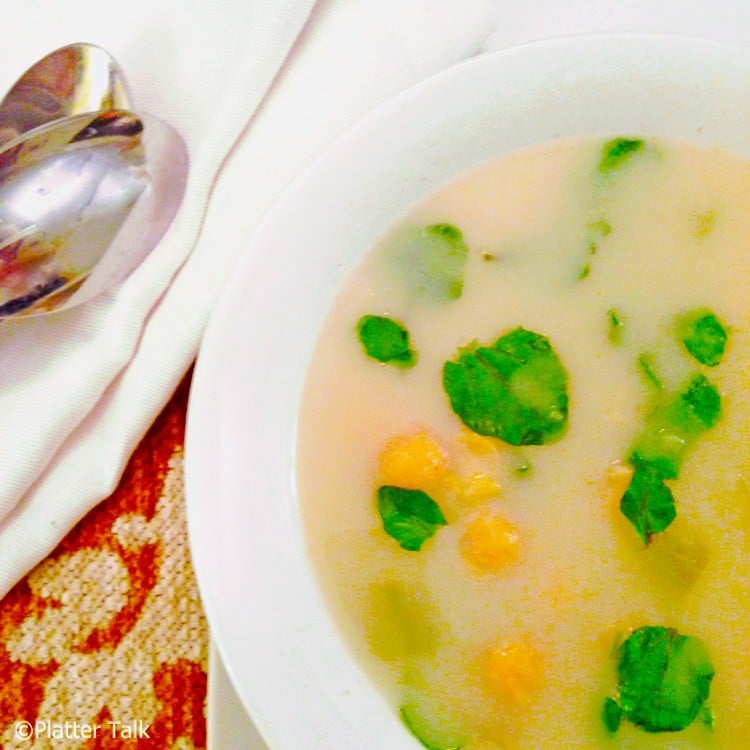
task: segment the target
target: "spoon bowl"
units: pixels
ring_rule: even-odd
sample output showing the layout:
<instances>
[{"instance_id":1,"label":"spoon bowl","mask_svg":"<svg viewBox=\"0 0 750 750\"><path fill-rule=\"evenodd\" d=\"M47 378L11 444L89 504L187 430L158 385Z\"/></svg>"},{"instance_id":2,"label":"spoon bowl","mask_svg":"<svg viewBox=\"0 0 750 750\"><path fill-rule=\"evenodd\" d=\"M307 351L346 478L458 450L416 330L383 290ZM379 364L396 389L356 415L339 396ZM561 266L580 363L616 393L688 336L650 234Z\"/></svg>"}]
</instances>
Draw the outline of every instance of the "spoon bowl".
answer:
<instances>
[{"instance_id":1,"label":"spoon bowl","mask_svg":"<svg viewBox=\"0 0 750 750\"><path fill-rule=\"evenodd\" d=\"M26 70L0 103L0 318L37 315L71 307L94 297L124 279L159 241L171 222L181 202L187 178L188 158L183 140L173 128L153 116L133 113L125 77L117 62L102 48L88 44L73 44L54 51Z\"/></svg>"},{"instance_id":2,"label":"spoon bowl","mask_svg":"<svg viewBox=\"0 0 750 750\"><path fill-rule=\"evenodd\" d=\"M6 144L0 155L0 317L40 314L78 305L124 279L155 245L172 220L181 200L187 176L188 158L182 139L172 128L156 118L118 110L71 116L30 130Z\"/></svg>"}]
</instances>

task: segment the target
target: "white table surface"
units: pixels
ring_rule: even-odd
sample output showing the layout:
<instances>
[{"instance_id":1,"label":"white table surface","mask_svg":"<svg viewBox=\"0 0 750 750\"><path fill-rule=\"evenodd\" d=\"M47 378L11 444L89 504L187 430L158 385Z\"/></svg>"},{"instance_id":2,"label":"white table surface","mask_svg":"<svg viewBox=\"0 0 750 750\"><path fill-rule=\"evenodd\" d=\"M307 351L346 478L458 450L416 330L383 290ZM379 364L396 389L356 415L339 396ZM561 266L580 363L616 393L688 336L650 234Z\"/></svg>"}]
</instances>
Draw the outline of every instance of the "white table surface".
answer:
<instances>
[{"instance_id":1,"label":"white table surface","mask_svg":"<svg viewBox=\"0 0 750 750\"><path fill-rule=\"evenodd\" d=\"M559 0L526 0L523 4L508 0L491 0L497 6L497 27L487 43L488 49L498 49L515 44L563 34L610 31L639 31L698 35L726 41L750 42L750 0L714 0L710 3L700 0ZM234 691L216 650L212 646L209 664L207 720L208 725L207 750L270 750L255 728Z\"/></svg>"}]
</instances>

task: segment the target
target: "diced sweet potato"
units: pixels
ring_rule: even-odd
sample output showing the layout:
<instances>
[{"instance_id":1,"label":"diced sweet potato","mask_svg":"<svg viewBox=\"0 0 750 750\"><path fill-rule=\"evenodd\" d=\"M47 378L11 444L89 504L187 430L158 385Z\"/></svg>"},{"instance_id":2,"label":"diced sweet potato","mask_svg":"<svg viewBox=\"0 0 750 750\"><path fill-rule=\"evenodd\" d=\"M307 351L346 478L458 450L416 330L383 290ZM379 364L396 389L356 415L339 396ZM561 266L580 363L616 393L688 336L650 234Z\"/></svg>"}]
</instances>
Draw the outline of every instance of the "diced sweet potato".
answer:
<instances>
[{"instance_id":1,"label":"diced sweet potato","mask_svg":"<svg viewBox=\"0 0 750 750\"><path fill-rule=\"evenodd\" d=\"M543 679L543 661L541 653L526 640L502 643L490 649L485 656L484 671L486 680L492 691L502 699L521 704L528 702L536 690L541 686Z\"/></svg>"},{"instance_id":2,"label":"diced sweet potato","mask_svg":"<svg viewBox=\"0 0 750 750\"><path fill-rule=\"evenodd\" d=\"M462 555L470 564L482 571L495 572L517 561L519 552L519 535L516 527L500 515L489 512L485 512L469 523L466 527L460 541Z\"/></svg>"},{"instance_id":3,"label":"diced sweet potato","mask_svg":"<svg viewBox=\"0 0 750 750\"><path fill-rule=\"evenodd\" d=\"M395 436L386 443L379 457L379 475L381 483L405 488L426 490L439 486L449 472L447 456L437 439L432 436L424 429L412 434Z\"/></svg>"}]
</instances>

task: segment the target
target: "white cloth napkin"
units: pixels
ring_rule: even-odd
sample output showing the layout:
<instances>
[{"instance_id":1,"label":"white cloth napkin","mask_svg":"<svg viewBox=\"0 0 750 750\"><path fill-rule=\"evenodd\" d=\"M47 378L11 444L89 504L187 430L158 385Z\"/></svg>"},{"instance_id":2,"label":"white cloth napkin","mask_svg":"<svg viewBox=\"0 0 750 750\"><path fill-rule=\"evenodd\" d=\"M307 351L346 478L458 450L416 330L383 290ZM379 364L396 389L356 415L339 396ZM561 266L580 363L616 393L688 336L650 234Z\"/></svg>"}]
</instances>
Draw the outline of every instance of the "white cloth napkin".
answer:
<instances>
[{"instance_id":1,"label":"white cloth napkin","mask_svg":"<svg viewBox=\"0 0 750 750\"><path fill-rule=\"evenodd\" d=\"M489 0L264 0L132 0L94 4L84 0L26 0L4 17L0 62L0 94L31 64L52 49L76 41L94 42L108 49L125 69L137 110L156 114L183 134L190 152L191 169L184 203L172 227L149 257L119 288L79 307L53 316L0 323L0 433L5 437L0 463L0 597L37 562L44 558L78 519L115 488L129 456L193 360L210 310L254 227L288 182L345 127L385 97L476 51L491 30L494 16Z\"/></svg>"},{"instance_id":2,"label":"white cloth napkin","mask_svg":"<svg viewBox=\"0 0 750 750\"><path fill-rule=\"evenodd\" d=\"M640 32L673 34L704 37L724 41L744 43L750 42L750 3L740 0L630 0L528 0L517 4L510 0L492 0L496 8L498 23L488 42L487 49L496 49L529 41L562 35L597 32Z\"/></svg>"}]
</instances>

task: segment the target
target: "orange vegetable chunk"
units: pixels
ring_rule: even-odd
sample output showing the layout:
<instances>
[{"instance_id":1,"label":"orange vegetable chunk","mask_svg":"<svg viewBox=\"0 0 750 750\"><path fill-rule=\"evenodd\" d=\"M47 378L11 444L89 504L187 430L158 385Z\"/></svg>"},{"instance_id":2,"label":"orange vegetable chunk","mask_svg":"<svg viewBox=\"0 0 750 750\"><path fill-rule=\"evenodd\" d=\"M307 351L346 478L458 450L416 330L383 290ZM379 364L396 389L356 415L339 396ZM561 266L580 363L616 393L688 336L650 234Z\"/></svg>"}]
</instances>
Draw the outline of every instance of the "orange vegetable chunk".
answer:
<instances>
[{"instance_id":1,"label":"orange vegetable chunk","mask_svg":"<svg viewBox=\"0 0 750 750\"><path fill-rule=\"evenodd\" d=\"M412 434L396 435L386 443L379 456L379 475L381 483L405 488L427 490L440 485L449 473L447 457L437 439L423 429Z\"/></svg>"},{"instance_id":2,"label":"orange vegetable chunk","mask_svg":"<svg viewBox=\"0 0 750 750\"><path fill-rule=\"evenodd\" d=\"M486 653L484 674L491 689L502 699L521 704L528 703L535 691L541 686L543 678L543 661L541 653L526 640L521 640L495 646Z\"/></svg>"},{"instance_id":3,"label":"orange vegetable chunk","mask_svg":"<svg viewBox=\"0 0 750 750\"><path fill-rule=\"evenodd\" d=\"M465 560L478 569L489 572L496 572L517 561L519 553L519 535L516 527L500 515L488 512L484 512L468 524L460 540L461 552Z\"/></svg>"}]
</instances>

